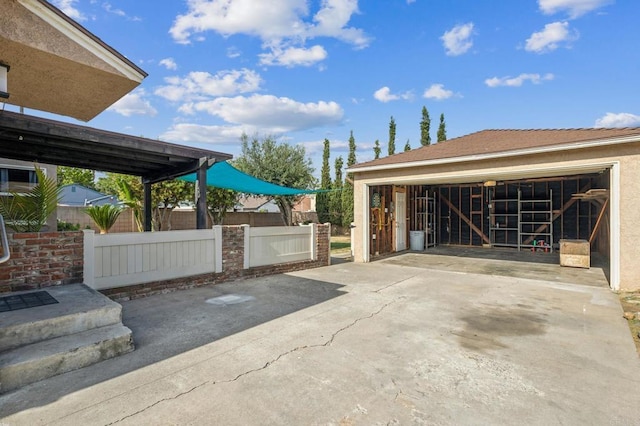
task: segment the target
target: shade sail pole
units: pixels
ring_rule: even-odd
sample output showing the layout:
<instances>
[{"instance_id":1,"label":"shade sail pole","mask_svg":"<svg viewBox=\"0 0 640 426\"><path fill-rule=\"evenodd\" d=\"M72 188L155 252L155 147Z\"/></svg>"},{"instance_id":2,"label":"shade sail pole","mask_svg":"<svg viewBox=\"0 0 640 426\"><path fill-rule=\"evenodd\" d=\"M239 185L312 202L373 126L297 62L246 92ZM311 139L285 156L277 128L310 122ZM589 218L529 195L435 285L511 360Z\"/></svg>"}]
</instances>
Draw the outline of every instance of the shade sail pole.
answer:
<instances>
[{"instance_id":1,"label":"shade sail pole","mask_svg":"<svg viewBox=\"0 0 640 426\"><path fill-rule=\"evenodd\" d=\"M143 199L144 209L144 231L148 232L152 231L152 204L151 187L151 183L147 182L143 180L143 189L144 193L143 195L144 201Z\"/></svg>"},{"instance_id":2,"label":"shade sail pole","mask_svg":"<svg viewBox=\"0 0 640 426\"><path fill-rule=\"evenodd\" d=\"M200 165L197 171L196 191L196 225L197 229L205 229L207 226L207 205L206 201L207 185L207 170L209 165L207 159L205 158L200 160Z\"/></svg>"}]
</instances>

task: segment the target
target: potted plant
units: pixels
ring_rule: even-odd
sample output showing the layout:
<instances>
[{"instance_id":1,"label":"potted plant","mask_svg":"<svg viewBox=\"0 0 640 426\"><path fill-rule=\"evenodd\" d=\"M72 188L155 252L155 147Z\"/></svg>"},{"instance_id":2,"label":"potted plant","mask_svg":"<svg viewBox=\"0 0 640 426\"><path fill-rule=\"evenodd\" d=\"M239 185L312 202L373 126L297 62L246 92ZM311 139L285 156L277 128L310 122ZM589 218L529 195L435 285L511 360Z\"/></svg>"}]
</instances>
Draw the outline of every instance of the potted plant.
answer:
<instances>
[{"instance_id":1,"label":"potted plant","mask_svg":"<svg viewBox=\"0 0 640 426\"><path fill-rule=\"evenodd\" d=\"M91 206L85 209L85 211L91 218L100 230L100 234L106 234L115 223L122 211L121 207L110 204L106 204L98 206Z\"/></svg>"}]
</instances>

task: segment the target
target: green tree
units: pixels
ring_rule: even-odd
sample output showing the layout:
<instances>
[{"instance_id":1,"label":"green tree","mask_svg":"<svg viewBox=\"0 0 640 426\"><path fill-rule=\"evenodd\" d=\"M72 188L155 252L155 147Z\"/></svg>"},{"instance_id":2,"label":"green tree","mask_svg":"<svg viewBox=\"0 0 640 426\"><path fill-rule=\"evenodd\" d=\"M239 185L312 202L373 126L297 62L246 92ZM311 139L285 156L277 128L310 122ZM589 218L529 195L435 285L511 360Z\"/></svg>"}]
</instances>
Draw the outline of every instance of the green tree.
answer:
<instances>
[{"instance_id":1,"label":"green tree","mask_svg":"<svg viewBox=\"0 0 640 426\"><path fill-rule=\"evenodd\" d=\"M321 172L320 183L320 189L325 190L329 190L331 187L331 181L329 159L330 161L330 144L329 140L325 138L324 143ZM330 195L326 192L321 192L316 195L316 209L318 216L319 223L325 223L330 221L329 211L330 209Z\"/></svg>"},{"instance_id":2,"label":"green tree","mask_svg":"<svg viewBox=\"0 0 640 426\"><path fill-rule=\"evenodd\" d=\"M427 108L423 105L422 112L422 119L420 123L421 138L420 141L422 146L426 146L431 144L430 127L431 122Z\"/></svg>"},{"instance_id":3,"label":"green tree","mask_svg":"<svg viewBox=\"0 0 640 426\"><path fill-rule=\"evenodd\" d=\"M92 189L95 189L95 171L89 169L75 168L74 167L58 166L57 171L57 182L59 186L73 184L79 184Z\"/></svg>"},{"instance_id":4,"label":"green tree","mask_svg":"<svg viewBox=\"0 0 640 426\"><path fill-rule=\"evenodd\" d=\"M190 203L194 198L194 193L195 187L193 183L180 180L170 180L157 183L152 185L153 214L155 225L154 229L158 231L171 230L171 217L173 210L182 203Z\"/></svg>"},{"instance_id":5,"label":"green tree","mask_svg":"<svg viewBox=\"0 0 640 426\"><path fill-rule=\"evenodd\" d=\"M440 122L437 134L437 140L438 142L445 141L447 140L446 131L446 127L444 115L445 114L441 113L440 118Z\"/></svg>"},{"instance_id":6,"label":"green tree","mask_svg":"<svg viewBox=\"0 0 640 426\"><path fill-rule=\"evenodd\" d=\"M392 155L395 154L395 150L396 128L396 124L394 119L392 115L390 120L389 127L389 134L388 151L388 155Z\"/></svg>"},{"instance_id":7,"label":"green tree","mask_svg":"<svg viewBox=\"0 0 640 426\"><path fill-rule=\"evenodd\" d=\"M343 178L342 174L343 160L341 156L336 158L334 166L335 170L335 178L332 184L332 192L329 193L330 197L329 207L330 205L330 221L332 225L342 226L342 200Z\"/></svg>"},{"instance_id":8,"label":"green tree","mask_svg":"<svg viewBox=\"0 0 640 426\"><path fill-rule=\"evenodd\" d=\"M27 193L10 192L11 196L0 197L0 213L6 221L6 225L17 232L39 232L46 223L49 216L55 212L58 203L60 199L60 189L54 179L47 177L42 169L36 166L35 169L37 184Z\"/></svg>"},{"instance_id":9,"label":"green tree","mask_svg":"<svg viewBox=\"0 0 640 426\"><path fill-rule=\"evenodd\" d=\"M301 145L291 146L285 143L277 143L273 137L269 136L259 140L255 135L250 141L248 135L242 135L241 140L241 154L234 164L239 169L244 172L263 180L284 186L305 189L313 189L317 183L313 175L313 169L311 159L306 156L305 148ZM280 209L284 223L288 225L292 225L292 207L299 200L300 196L274 196L274 200Z\"/></svg>"},{"instance_id":10,"label":"green tree","mask_svg":"<svg viewBox=\"0 0 640 426\"><path fill-rule=\"evenodd\" d=\"M152 208L152 229L158 231L171 229L171 215L174 209L181 203L191 203L194 197L194 187L193 183L177 180L171 180L153 184L151 188ZM140 178L135 176L112 173L107 173L97 181L98 190L106 193L117 194L121 203L133 210L135 221L139 231L143 231L143 186Z\"/></svg>"},{"instance_id":11,"label":"green tree","mask_svg":"<svg viewBox=\"0 0 640 426\"><path fill-rule=\"evenodd\" d=\"M140 178L135 176L109 172L99 178L96 184L97 189L101 192L109 194L117 194L119 201L125 206L130 208L133 213L135 222L138 232L144 231L143 220L143 186Z\"/></svg>"},{"instance_id":12,"label":"green tree","mask_svg":"<svg viewBox=\"0 0 640 426\"><path fill-rule=\"evenodd\" d=\"M380 140L376 140L374 146L373 150L374 152L374 158L376 159L380 159L381 149L379 141Z\"/></svg>"},{"instance_id":13,"label":"green tree","mask_svg":"<svg viewBox=\"0 0 640 426\"><path fill-rule=\"evenodd\" d=\"M234 191L210 186L207 189L207 205L209 217L214 225L221 225L227 212L235 207L240 194Z\"/></svg>"},{"instance_id":14,"label":"green tree","mask_svg":"<svg viewBox=\"0 0 640 426\"><path fill-rule=\"evenodd\" d=\"M353 205L354 201L353 196L353 175L349 173L346 175L341 194L342 202L343 226L348 227L354 221L353 210ZM356 143L353 135L353 131L351 131L349 141L349 153L347 159L347 169L356 163Z\"/></svg>"},{"instance_id":15,"label":"green tree","mask_svg":"<svg viewBox=\"0 0 640 426\"><path fill-rule=\"evenodd\" d=\"M411 150L410 141L408 138L407 141L404 147L404 152L410 151Z\"/></svg>"}]
</instances>

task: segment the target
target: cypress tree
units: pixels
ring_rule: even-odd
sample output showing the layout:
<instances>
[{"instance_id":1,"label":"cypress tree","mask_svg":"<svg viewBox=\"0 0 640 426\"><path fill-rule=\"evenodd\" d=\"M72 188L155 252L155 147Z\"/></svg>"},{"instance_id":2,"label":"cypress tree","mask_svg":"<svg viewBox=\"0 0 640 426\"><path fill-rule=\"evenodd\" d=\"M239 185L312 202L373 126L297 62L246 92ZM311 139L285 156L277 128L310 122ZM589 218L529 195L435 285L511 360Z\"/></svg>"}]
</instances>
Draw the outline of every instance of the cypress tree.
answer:
<instances>
[{"instance_id":1,"label":"cypress tree","mask_svg":"<svg viewBox=\"0 0 640 426\"><path fill-rule=\"evenodd\" d=\"M438 142L445 141L447 140L446 131L446 127L444 115L445 114L441 113L440 118L440 122L437 134L437 140Z\"/></svg>"},{"instance_id":2,"label":"cypress tree","mask_svg":"<svg viewBox=\"0 0 640 426\"><path fill-rule=\"evenodd\" d=\"M330 200L329 204L330 208L330 220L331 224L341 226L342 224L342 199L341 194L343 187L342 171L343 163L343 158L340 156L335 159L334 169L335 167L335 178L332 185L332 191L330 194Z\"/></svg>"},{"instance_id":3,"label":"cypress tree","mask_svg":"<svg viewBox=\"0 0 640 426\"><path fill-rule=\"evenodd\" d=\"M426 146L431 144L430 129L430 124L431 122L427 108L423 105L422 112L422 119L420 123L421 138L420 141L422 146Z\"/></svg>"},{"instance_id":4,"label":"cypress tree","mask_svg":"<svg viewBox=\"0 0 640 426\"><path fill-rule=\"evenodd\" d=\"M373 150L374 152L374 158L376 159L380 159L381 149L379 141L380 140L376 140L374 146Z\"/></svg>"},{"instance_id":5,"label":"cypress tree","mask_svg":"<svg viewBox=\"0 0 640 426\"><path fill-rule=\"evenodd\" d=\"M321 173L320 189L327 190L331 189L331 180L329 164L330 150L330 144L329 140L325 138L324 142L323 157ZM325 192L321 192L317 194L316 201L316 209L320 223L326 223L330 221L329 212L329 193Z\"/></svg>"},{"instance_id":6,"label":"cypress tree","mask_svg":"<svg viewBox=\"0 0 640 426\"><path fill-rule=\"evenodd\" d=\"M392 115L390 120L389 127L389 134L388 151L388 155L392 155L395 154L395 148L396 128L396 124L394 119Z\"/></svg>"},{"instance_id":7,"label":"cypress tree","mask_svg":"<svg viewBox=\"0 0 640 426\"><path fill-rule=\"evenodd\" d=\"M411 150L410 141L408 138L407 141L404 147L404 152L410 151Z\"/></svg>"},{"instance_id":8,"label":"cypress tree","mask_svg":"<svg viewBox=\"0 0 640 426\"><path fill-rule=\"evenodd\" d=\"M342 197L342 214L343 226L346 227L350 226L354 219L353 210L354 199L353 198L353 174L348 174L345 178L341 195ZM355 139L353 135L353 131L351 131L349 141L349 153L347 159L347 169L356 163L356 146Z\"/></svg>"}]
</instances>

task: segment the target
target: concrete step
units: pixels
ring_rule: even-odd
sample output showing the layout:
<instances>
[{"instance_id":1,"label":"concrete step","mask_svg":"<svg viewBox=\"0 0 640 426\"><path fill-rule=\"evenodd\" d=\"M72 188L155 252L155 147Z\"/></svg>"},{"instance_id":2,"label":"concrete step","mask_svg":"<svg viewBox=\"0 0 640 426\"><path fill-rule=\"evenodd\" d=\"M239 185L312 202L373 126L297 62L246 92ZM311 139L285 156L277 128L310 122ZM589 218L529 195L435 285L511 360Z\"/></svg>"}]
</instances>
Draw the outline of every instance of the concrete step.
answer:
<instances>
[{"instance_id":1,"label":"concrete step","mask_svg":"<svg viewBox=\"0 0 640 426\"><path fill-rule=\"evenodd\" d=\"M0 313L0 353L37 342L110 325L121 324L121 305L84 285L79 284L56 287L49 287L44 289L60 303ZM29 292L22 292L17 294L23 294Z\"/></svg>"},{"instance_id":2,"label":"concrete step","mask_svg":"<svg viewBox=\"0 0 640 426\"><path fill-rule=\"evenodd\" d=\"M93 329L32 344L0 353L0 393L4 393L43 379L84 367L134 350L131 330L120 323Z\"/></svg>"}]
</instances>

